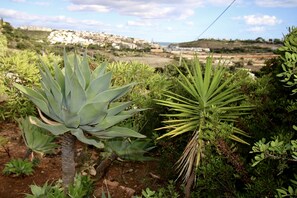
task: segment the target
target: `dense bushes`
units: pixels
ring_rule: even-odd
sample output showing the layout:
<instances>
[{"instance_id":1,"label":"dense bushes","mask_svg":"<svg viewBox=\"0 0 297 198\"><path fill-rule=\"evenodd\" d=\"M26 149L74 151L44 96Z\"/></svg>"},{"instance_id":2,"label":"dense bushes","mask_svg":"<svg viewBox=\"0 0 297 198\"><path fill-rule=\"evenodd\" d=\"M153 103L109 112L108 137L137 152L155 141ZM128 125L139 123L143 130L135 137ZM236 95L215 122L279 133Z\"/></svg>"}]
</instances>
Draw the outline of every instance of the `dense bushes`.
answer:
<instances>
[{"instance_id":1,"label":"dense bushes","mask_svg":"<svg viewBox=\"0 0 297 198\"><path fill-rule=\"evenodd\" d=\"M151 66L135 62L115 62L108 65L108 69L113 72L113 77L112 81L114 86L120 86L132 82L136 82L136 84L131 92L121 100L131 100L134 104L134 108L147 108L147 111L144 111L139 114L135 116L127 122L125 124L137 129L142 133L152 137L152 131L160 125L160 121L159 114L163 111L161 107L156 104L156 99L162 99L165 92L169 87L171 83L168 78L160 73L155 72L155 69Z\"/></svg>"},{"instance_id":2,"label":"dense bushes","mask_svg":"<svg viewBox=\"0 0 297 198\"><path fill-rule=\"evenodd\" d=\"M15 82L17 82L30 87L39 86L40 75L39 74L38 66L40 63L40 59L44 61L47 65L50 62L54 62L59 63L61 60L61 58L52 54L47 55L42 57L31 51L15 51L9 50L0 55L0 86L2 95L5 95L5 100L0 107L0 116L2 120L13 120L19 117L34 114L36 110L33 104L11 85Z\"/></svg>"}]
</instances>

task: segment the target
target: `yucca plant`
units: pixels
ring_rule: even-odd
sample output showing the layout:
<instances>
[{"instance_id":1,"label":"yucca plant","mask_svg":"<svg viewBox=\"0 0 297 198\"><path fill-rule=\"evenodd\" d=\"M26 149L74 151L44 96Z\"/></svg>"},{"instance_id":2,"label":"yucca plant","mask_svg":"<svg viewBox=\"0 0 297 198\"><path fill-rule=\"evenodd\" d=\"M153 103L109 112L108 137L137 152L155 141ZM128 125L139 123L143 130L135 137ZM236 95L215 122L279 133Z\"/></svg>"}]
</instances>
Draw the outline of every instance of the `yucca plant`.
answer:
<instances>
[{"instance_id":1,"label":"yucca plant","mask_svg":"<svg viewBox=\"0 0 297 198\"><path fill-rule=\"evenodd\" d=\"M173 137L187 133L192 133L192 137L185 149L177 164L179 175L186 184L186 197L190 197L190 190L195 179L195 174L199 166L204 153L205 145L211 143L215 145L217 140L229 138L242 143L247 143L235 134L248 135L231 124L240 116L247 113L251 108L250 106L243 106L237 104L245 98L237 92L236 84L231 84L232 76L224 81L225 68L218 66L214 68L212 64L212 58L208 57L204 70L200 65L199 60L195 60L192 68L188 67L185 63L185 69L188 74L184 74L177 68L181 78L177 80L186 93L187 97L170 92L166 95L168 100L158 100L158 104L168 107L173 113L163 115L169 119L163 122L167 125L159 129L168 130L168 132L158 138Z\"/></svg>"},{"instance_id":2,"label":"yucca plant","mask_svg":"<svg viewBox=\"0 0 297 198\"><path fill-rule=\"evenodd\" d=\"M111 72L105 72L107 64L103 64L91 72L86 53L81 60L75 54L70 61L64 52L64 68L60 69L55 63L54 68L54 75L52 75L47 65L42 63L39 69L41 76L41 88L32 89L18 84L13 85L22 92L37 106L41 120L35 117L29 117L31 123L37 126L45 129L57 136L62 135L62 178L66 191L69 184L73 183L73 179L75 175L74 148L76 138L83 143L102 148L103 145L100 139L119 137L132 137L141 138L146 137L128 128L113 126L130 117L140 109L126 109L130 106L131 102L112 103L116 100L127 93L134 84L129 84L125 86L112 89L110 84L112 75Z\"/></svg>"}]
</instances>

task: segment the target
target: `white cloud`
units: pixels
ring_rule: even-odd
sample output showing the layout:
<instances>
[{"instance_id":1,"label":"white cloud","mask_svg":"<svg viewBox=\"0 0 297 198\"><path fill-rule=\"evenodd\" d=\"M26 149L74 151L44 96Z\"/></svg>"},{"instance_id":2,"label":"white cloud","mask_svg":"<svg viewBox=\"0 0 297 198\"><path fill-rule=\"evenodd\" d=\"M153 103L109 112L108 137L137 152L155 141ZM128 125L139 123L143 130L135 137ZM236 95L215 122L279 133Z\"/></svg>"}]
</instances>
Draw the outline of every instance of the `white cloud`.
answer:
<instances>
[{"instance_id":1,"label":"white cloud","mask_svg":"<svg viewBox=\"0 0 297 198\"><path fill-rule=\"evenodd\" d=\"M185 24L189 26L193 26L194 24L194 22L192 21L186 21Z\"/></svg>"},{"instance_id":2,"label":"white cloud","mask_svg":"<svg viewBox=\"0 0 297 198\"><path fill-rule=\"evenodd\" d=\"M266 15L257 16L255 15L246 15L248 16L243 16L243 19L247 25L258 25L256 26L262 25L266 25L273 26L281 23L282 21L278 19L276 18L278 17Z\"/></svg>"},{"instance_id":3,"label":"white cloud","mask_svg":"<svg viewBox=\"0 0 297 198\"><path fill-rule=\"evenodd\" d=\"M166 27L166 30L171 31L174 29L171 27Z\"/></svg>"},{"instance_id":4,"label":"white cloud","mask_svg":"<svg viewBox=\"0 0 297 198\"><path fill-rule=\"evenodd\" d=\"M91 9L92 7L97 6L104 7L109 11L113 11L118 13L122 15L135 16L141 19L184 19L194 14L194 8L200 7L204 5L202 0L107 0L109 1L103 0L70 0L74 6L79 7L83 7L79 10L89 10L96 11L95 9ZM72 9L73 11L76 9Z\"/></svg>"},{"instance_id":5,"label":"white cloud","mask_svg":"<svg viewBox=\"0 0 297 198\"><path fill-rule=\"evenodd\" d=\"M21 3L31 4L41 6L47 6L51 4L49 1L35 1L31 2L26 0L11 0L12 2Z\"/></svg>"},{"instance_id":6,"label":"white cloud","mask_svg":"<svg viewBox=\"0 0 297 198\"><path fill-rule=\"evenodd\" d=\"M148 21L128 21L127 24L129 26L152 26L152 24Z\"/></svg>"},{"instance_id":7,"label":"white cloud","mask_svg":"<svg viewBox=\"0 0 297 198\"><path fill-rule=\"evenodd\" d=\"M255 0L255 4L262 7L297 7L297 0Z\"/></svg>"},{"instance_id":8,"label":"white cloud","mask_svg":"<svg viewBox=\"0 0 297 198\"><path fill-rule=\"evenodd\" d=\"M61 16L45 16L29 14L24 12L19 11L10 9L6 9L0 8L0 17L5 18L11 19L15 19L21 21L26 21L27 25L34 25L43 26L47 25L48 27L57 28L76 28L101 27L105 27L110 26L105 24L100 21L94 20L86 20L76 19L71 17Z\"/></svg>"},{"instance_id":9,"label":"white cloud","mask_svg":"<svg viewBox=\"0 0 297 198\"><path fill-rule=\"evenodd\" d=\"M257 26L249 28L246 30L249 32L258 33L265 32L265 27L263 26Z\"/></svg>"},{"instance_id":10,"label":"white cloud","mask_svg":"<svg viewBox=\"0 0 297 198\"><path fill-rule=\"evenodd\" d=\"M13 2L22 3L26 2L26 0L10 0Z\"/></svg>"},{"instance_id":11,"label":"white cloud","mask_svg":"<svg viewBox=\"0 0 297 198\"><path fill-rule=\"evenodd\" d=\"M51 4L50 2L44 1L41 1L37 2L32 3L39 6L47 6Z\"/></svg>"},{"instance_id":12,"label":"white cloud","mask_svg":"<svg viewBox=\"0 0 297 198\"><path fill-rule=\"evenodd\" d=\"M111 11L105 6L97 5L78 5L72 4L66 8L71 11L92 11L99 12L104 13L102 12L107 12Z\"/></svg>"}]
</instances>

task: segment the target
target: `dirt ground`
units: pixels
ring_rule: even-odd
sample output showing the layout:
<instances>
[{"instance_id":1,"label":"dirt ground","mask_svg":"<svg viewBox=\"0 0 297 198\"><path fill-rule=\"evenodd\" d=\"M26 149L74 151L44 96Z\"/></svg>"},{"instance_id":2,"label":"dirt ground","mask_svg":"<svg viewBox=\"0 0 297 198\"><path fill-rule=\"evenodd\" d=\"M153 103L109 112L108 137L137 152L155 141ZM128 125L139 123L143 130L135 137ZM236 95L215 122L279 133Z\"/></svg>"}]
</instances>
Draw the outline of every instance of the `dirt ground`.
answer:
<instances>
[{"instance_id":1,"label":"dirt ground","mask_svg":"<svg viewBox=\"0 0 297 198\"><path fill-rule=\"evenodd\" d=\"M164 67L169 64L173 62L173 60L172 58L168 58L160 55L149 54L144 56L138 57L133 56L119 57L114 57L114 60L117 61L130 62L128 61L139 62L145 64L147 64L153 67L158 67L156 68Z\"/></svg>"},{"instance_id":2,"label":"dirt ground","mask_svg":"<svg viewBox=\"0 0 297 198\"><path fill-rule=\"evenodd\" d=\"M26 148L19 134L19 130L16 124L10 123L1 123L0 128L0 135L9 139L9 143L5 147L7 151L8 148L10 157L3 147L0 148L0 198L23 198L26 193L30 193L30 189L29 186L33 184L42 185L47 181L50 183L61 178L61 160L59 152L57 154L43 157L40 162L33 175L29 176L20 177L6 176L2 174L4 164L14 158L22 158L26 152ZM115 161L109 169L104 178L99 181L95 184L94 197L101 197L102 191L110 193L111 197L116 198L127 198L136 195L141 195L141 191L147 187L152 189L156 189L161 186L162 181L157 172L157 167L158 165L156 161L144 162L123 162Z\"/></svg>"}]
</instances>

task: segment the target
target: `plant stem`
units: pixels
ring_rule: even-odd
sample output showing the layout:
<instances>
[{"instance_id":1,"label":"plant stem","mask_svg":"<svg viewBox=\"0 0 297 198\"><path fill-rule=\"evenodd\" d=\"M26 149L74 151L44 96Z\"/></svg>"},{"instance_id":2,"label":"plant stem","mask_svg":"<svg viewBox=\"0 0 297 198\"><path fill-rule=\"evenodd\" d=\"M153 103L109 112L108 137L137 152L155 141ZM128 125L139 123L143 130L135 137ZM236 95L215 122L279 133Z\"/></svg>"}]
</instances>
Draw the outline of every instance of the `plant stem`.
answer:
<instances>
[{"instance_id":1,"label":"plant stem","mask_svg":"<svg viewBox=\"0 0 297 198\"><path fill-rule=\"evenodd\" d=\"M75 138L72 134L68 133L65 133L62 137L62 175L63 185L65 193L67 193L68 189L68 186L73 183L75 175Z\"/></svg>"},{"instance_id":2,"label":"plant stem","mask_svg":"<svg viewBox=\"0 0 297 198\"><path fill-rule=\"evenodd\" d=\"M112 153L112 154L101 162L96 169L96 174L95 179L98 180L102 178L105 174L108 168L109 168L113 161L115 161L117 159L118 155L114 153Z\"/></svg>"}]
</instances>

